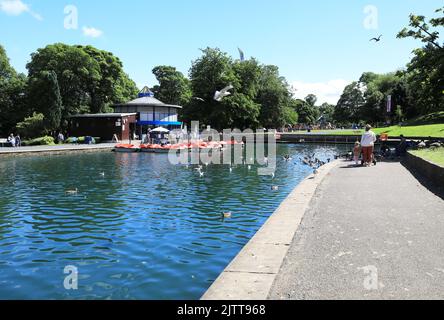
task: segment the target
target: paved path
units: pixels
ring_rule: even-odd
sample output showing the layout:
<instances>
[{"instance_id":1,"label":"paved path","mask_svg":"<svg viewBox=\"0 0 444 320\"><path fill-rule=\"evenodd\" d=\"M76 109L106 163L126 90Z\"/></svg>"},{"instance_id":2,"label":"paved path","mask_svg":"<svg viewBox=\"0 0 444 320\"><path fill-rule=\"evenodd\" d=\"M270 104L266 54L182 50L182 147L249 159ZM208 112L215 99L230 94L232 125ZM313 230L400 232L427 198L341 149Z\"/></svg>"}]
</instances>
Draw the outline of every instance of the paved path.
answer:
<instances>
[{"instance_id":1,"label":"paved path","mask_svg":"<svg viewBox=\"0 0 444 320\"><path fill-rule=\"evenodd\" d=\"M282 267L274 283L269 298L274 299L444 299L444 201L426 189L400 163L383 163L371 168L347 168L348 164L342 162L338 167L334 168L318 189L295 237Z\"/></svg>"},{"instance_id":2,"label":"paved path","mask_svg":"<svg viewBox=\"0 0 444 320\"><path fill-rule=\"evenodd\" d=\"M49 146L35 146L15 148L3 147L5 148L0 148L0 156L3 155L27 154L30 153L43 153L77 151L84 151L104 149L112 149L116 144L109 144L103 143L105 144L89 145L76 145L72 144Z\"/></svg>"}]
</instances>

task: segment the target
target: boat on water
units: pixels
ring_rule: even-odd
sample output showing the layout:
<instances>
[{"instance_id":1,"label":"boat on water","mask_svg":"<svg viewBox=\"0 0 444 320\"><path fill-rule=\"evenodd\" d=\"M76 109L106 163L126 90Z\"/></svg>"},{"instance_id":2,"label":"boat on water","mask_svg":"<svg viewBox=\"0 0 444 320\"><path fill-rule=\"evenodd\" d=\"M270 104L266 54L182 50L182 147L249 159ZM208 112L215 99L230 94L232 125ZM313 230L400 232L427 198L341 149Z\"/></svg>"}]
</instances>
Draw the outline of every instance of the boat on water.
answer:
<instances>
[{"instance_id":1,"label":"boat on water","mask_svg":"<svg viewBox=\"0 0 444 320\"><path fill-rule=\"evenodd\" d=\"M117 144L114 149L115 152L124 153L134 153L139 151L140 150L137 146L130 144Z\"/></svg>"},{"instance_id":2,"label":"boat on water","mask_svg":"<svg viewBox=\"0 0 444 320\"><path fill-rule=\"evenodd\" d=\"M142 144L140 147L141 152L150 153L168 153L173 150L176 151L180 151L187 150L189 149L187 145L183 144L168 145L152 144Z\"/></svg>"},{"instance_id":3,"label":"boat on water","mask_svg":"<svg viewBox=\"0 0 444 320\"><path fill-rule=\"evenodd\" d=\"M243 143L232 141L224 142L226 141L218 142L201 142L188 143L176 144L141 144L140 147L130 144L119 144L115 146L114 150L115 152L126 153L142 152L145 153L169 153L170 151L174 151L178 152L182 151L201 152L217 150L222 150L228 146L235 145L243 145Z\"/></svg>"}]
</instances>

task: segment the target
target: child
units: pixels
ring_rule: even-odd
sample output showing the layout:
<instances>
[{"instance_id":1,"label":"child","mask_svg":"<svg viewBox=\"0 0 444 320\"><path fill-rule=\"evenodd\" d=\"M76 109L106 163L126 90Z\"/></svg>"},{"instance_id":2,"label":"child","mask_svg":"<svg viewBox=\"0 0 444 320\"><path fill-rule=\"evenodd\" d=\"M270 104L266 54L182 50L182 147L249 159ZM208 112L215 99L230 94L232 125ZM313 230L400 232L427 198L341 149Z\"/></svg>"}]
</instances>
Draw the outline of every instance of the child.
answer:
<instances>
[{"instance_id":1,"label":"child","mask_svg":"<svg viewBox=\"0 0 444 320\"><path fill-rule=\"evenodd\" d=\"M354 160L357 166L358 164L359 166L359 160L361 153L361 145L358 141L357 143L356 141L355 146L353 151L354 155Z\"/></svg>"}]
</instances>

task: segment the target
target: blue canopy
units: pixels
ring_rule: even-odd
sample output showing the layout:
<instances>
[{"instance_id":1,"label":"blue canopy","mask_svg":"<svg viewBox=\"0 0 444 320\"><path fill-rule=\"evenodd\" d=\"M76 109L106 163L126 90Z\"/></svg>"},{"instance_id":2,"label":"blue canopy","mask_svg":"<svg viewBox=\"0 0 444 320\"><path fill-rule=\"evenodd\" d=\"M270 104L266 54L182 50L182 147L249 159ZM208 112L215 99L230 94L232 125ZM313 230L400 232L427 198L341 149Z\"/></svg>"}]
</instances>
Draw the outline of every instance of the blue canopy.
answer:
<instances>
[{"instance_id":1,"label":"blue canopy","mask_svg":"<svg viewBox=\"0 0 444 320\"><path fill-rule=\"evenodd\" d=\"M144 125L161 126L181 126L182 124L182 122L177 122L159 121L139 121L138 120L137 125Z\"/></svg>"}]
</instances>

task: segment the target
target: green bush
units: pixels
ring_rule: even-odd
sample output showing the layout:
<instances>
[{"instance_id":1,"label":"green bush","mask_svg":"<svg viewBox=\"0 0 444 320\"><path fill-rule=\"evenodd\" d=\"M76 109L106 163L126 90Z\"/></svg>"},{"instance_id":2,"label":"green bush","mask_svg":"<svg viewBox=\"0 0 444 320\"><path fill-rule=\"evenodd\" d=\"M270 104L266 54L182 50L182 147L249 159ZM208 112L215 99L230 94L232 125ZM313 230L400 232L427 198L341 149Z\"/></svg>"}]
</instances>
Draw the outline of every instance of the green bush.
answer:
<instances>
[{"instance_id":1,"label":"green bush","mask_svg":"<svg viewBox=\"0 0 444 320\"><path fill-rule=\"evenodd\" d=\"M18 131L21 135L23 137L29 138L33 138L43 135L41 134L46 134L45 130L44 121L44 115L40 113L34 113L32 117L26 118L21 122L16 125Z\"/></svg>"},{"instance_id":2,"label":"green bush","mask_svg":"<svg viewBox=\"0 0 444 320\"><path fill-rule=\"evenodd\" d=\"M77 144L84 144L86 140L86 137L71 137L67 139L65 143L72 144L76 143ZM101 138L99 137L93 137L93 143L97 144L101 142Z\"/></svg>"},{"instance_id":3,"label":"green bush","mask_svg":"<svg viewBox=\"0 0 444 320\"><path fill-rule=\"evenodd\" d=\"M24 146L32 146L51 145L55 145L55 141L53 137L47 136L39 138L38 138L31 140L23 141L22 144Z\"/></svg>"},{"instance_id":4,"label":"green bush","mask_svg":"<svg viewBox=\"0 0 444 320\"><path fill-rule=\"evenodd\" d=\"M78 143L77 138L75 137L71 137L67 139L66 139L65 143L70 144Z\"/></svg>"}]
</instances>

